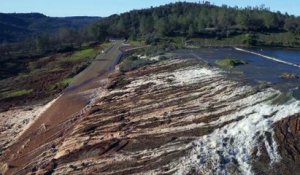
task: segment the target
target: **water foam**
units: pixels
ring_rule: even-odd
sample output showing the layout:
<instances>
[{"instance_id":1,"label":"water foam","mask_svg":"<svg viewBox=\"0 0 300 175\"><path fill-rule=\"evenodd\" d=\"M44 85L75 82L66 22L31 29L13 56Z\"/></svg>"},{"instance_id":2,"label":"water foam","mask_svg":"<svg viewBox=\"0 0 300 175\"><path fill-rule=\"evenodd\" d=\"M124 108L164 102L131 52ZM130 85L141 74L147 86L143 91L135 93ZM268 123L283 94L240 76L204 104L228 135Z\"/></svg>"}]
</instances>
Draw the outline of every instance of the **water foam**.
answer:
<instances>
[{"instance_id":1,"label":"water foam","mask_svg":"<svg viewBox=\"0 0 300 175\"><path fill-rule=\"evenodd\" d=\"M173 168L177 170L177 174L187 174L193 169L203 174L231 174L230 167L236 167L241 174L253 174L252 168L253 154L255 147L259 147L259 144L264 143L271 164L278 162L281 158L277 150L277 144L273 139L273 124L285 118L295 114L300 113L300 102L295 99L291 99L283 104L273 104L273 101L282 93L278 91L270 88L241 99L231 104L231 106L236 107L236 111L228 115L221 116L217 121L213 121L207 124L208 127L219 127L210 134L202 137L191 143L192 150L190 154L179 161L179 164L173 164ZM237 87L232 96L237 95L246 90L252 87L244 86L242 87ZM267 135L271 135L271 143L268 139ZM257 157L261 153L258 149ZM239 108L236 106L241 106L244 108Z\"/></svg>"}]
</instances>

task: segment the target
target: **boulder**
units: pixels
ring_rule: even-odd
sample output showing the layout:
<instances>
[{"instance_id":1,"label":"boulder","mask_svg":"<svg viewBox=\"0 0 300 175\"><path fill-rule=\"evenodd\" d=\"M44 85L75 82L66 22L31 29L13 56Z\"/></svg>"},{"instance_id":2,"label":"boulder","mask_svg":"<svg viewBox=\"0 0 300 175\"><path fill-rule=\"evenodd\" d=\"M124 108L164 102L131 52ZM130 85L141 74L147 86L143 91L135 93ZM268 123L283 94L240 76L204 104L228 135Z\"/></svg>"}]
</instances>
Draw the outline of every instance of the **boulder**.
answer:
<instances>
[{"instance_id":1,"label":"boulder","mask_svg":"<svg viewBox=\"0 0 300 175\"><path fill-rule=\"evenodd\" d=\"M299 76L297 74L285 72L286 73L282 73L280 77L283 79L299 79Z\"/></svg>"}]
</instances>

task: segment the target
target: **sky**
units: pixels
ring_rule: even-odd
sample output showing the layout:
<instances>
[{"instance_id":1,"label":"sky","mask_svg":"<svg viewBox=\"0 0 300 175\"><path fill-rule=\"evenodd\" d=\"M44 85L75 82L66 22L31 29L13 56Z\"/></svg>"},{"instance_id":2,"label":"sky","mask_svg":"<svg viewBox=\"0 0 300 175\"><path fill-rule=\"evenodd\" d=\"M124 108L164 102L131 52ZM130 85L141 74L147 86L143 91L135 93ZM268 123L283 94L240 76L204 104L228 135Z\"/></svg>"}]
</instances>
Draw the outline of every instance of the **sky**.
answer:
<instances>
[{"instance_id":1,"label":"sky","mask_svg":"<svg viewBox=\"0 0 300 175\"><path fill-rule=\"evenodd\" d=\"M135 9L147 8L153 6L153 7L165 4L172 2L177 2L180 0L0 0L0 12L5 13L24 13L37 12L42 13L48 16L58 17L71 16L98 16L105 17L113 14L117 14L121 13ZM210 0L211 4L220 5L225 4L231 6L237 6L241 7L252 6L258 6L263 4L268 7L273 11L280 11L284 13L287 12L296 16L300 16L300 0ZM188 2L199 2L199 0L185 0Z\"/></svg>"}]
</instances>

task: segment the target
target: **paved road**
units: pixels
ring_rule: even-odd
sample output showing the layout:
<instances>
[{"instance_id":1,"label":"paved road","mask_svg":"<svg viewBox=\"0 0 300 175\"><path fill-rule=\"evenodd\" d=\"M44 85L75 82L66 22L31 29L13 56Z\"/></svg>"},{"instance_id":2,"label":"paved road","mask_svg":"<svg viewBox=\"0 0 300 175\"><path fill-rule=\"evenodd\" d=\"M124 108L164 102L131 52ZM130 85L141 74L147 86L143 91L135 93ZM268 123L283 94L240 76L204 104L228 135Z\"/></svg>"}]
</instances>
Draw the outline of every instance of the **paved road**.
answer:
<instances>
[{"instance_id":1,"label":"paved road","mask_svg":"<svg viewBox=\"0 0 300 175\"><path fill-rule=\"evenodd\" d=\"M34 159L45 149L50 149L48 143L65 134L68 126L67 124L72 118L73 114L78 112L88 104L90 99L86 95L82 95L82 92L97 87L97 82L118 63L121 57L122 53L119 48L122 46L122 41L114 41L111 47L97 57L90 66L77 76L75 77L74 81L63 93L61 97L43 114L23 133L15 144L11 146L8 150L0 159L0 161L8 163L11 167L8 172L8 174L19 174L21 169L23 169L30 161Z\"/></svg>"}]
</instances>

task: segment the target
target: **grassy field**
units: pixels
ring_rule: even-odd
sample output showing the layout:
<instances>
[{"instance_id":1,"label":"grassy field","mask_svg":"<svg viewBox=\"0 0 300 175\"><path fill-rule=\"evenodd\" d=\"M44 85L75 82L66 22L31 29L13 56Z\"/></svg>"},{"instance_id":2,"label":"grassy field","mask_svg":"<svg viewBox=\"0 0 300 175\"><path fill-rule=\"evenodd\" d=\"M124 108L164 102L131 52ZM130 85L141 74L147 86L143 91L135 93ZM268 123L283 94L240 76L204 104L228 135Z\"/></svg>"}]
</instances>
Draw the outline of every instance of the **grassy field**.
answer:
<instances>
[{"instance_id":1,"label":"grassy field","mask_svg":"<svg viewBox=\"0 0 300 175\"><path fill-rule=\"evenodd\" d=\"M33 91L32 89L28 90L27 89L24 89L20 90L14 90L2 92L0 95L0 100L7 99L7 98L11 98L23 96L31 94Z\"/></svg>"},{"instance_id":2,"label":"grassy field","mask_svg":"<svg viewBox=\"0 0 300 175\"><path fill-rule=\"evenodd\" d=\"M97 50L96 50L92 48L87 48L89 49L86 49L78 51L71 55L63 59L62 61L67 62L75 62L82 61L86 59L88 59L92 57L95 57L97 53Z\"/></svg>"}]
</instances>

